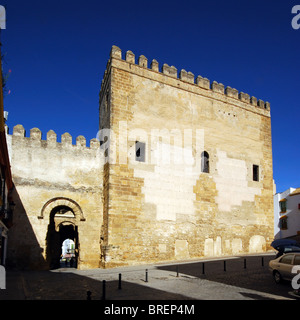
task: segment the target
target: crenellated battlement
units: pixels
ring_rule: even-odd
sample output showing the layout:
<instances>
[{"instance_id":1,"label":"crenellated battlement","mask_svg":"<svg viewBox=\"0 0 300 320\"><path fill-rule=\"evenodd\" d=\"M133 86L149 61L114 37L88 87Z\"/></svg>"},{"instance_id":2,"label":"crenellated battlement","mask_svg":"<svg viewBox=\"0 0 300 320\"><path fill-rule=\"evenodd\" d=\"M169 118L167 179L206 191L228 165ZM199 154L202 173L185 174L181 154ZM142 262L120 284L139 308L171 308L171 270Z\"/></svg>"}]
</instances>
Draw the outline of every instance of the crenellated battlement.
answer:
<instances>
[{"instance_id":1,"label":"crenellated battlement","mask_svg":"<svg viewBox=\"0 0 300 320\"><path fill-rule=\"evenodd\" d=\"M258 108L270 111L270 103L256 98L244 92L240 92L236 89L229 86L225 87L222 83L215 81L210 82L210 80L201 76L198 76L195 78L194 74L183 69L178 73L178 69L174 66L169 66L168 64L164 63L161 68L161 72L159 69L159 64L157 60L153 59L150 64L150 68L148 68L148 59L143 55L139 56L137 64L136 61L135 55L132 51L128 50L125 55L125 59L122 59L122 52L120 48L114 45L111 50L110 54L110 58L109 62L113 58L125 61L130 64L133 64L145 69L160 73L162 74L179 80L199 87L206 90L234 99ZM105 76L108 72L106 70L102 81L104 81Z\"/></svg>"},{"instance_id":2,"label":"crenellated battlement","mask_svg":"<svg viewBox=\"0 0 300 320\"><path fill-rule=\"evenodd\" d=\"M14 126L12 136L24 138L33 143L40 142L38 141L44 142L45 146L52 147L60 146L68 148L87 149L100 149L100 142L96 138L90 139L90 147L87 147L86 142L86 138L81 135L76 138L76 143L74 146L72 143L72 136L67 132L61 135L61 142L57 142L57 134L52 130L48 131L46 140L42 140L42 131L38 128L32 128L30 131L30 136L26 137L25 129L21 124Z\"/></svg>"}]
</instances>

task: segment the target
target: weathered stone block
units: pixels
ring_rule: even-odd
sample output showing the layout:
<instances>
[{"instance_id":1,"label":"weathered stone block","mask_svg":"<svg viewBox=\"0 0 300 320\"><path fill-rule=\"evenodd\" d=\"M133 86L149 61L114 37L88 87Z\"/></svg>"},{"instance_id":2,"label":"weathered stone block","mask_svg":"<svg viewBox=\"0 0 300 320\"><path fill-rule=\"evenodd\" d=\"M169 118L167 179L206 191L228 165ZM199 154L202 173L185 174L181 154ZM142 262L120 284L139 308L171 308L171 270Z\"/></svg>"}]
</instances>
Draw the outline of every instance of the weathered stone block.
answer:
<instances>
[{"instance_id":1,"label":"weathered stone block","mask_svg":"<svg viewBox=\"0 0 300 320\"><path fill-rule=\"evenodd\" d=\"M250 103L250 96L248 94L241 92L239 94L239 99L244 102L249 103Z\"/></svg>"},{"instance_id":2,"label":"weathered stone block","mask_svg":"<svg viewBox=\"0 0 300 320\"><path fill-rule=\"evenodd\" d=\"M111 57L121 59L122 57L122 52L120 48L116 46L112 46L111 52L110 55Z\"/></svg>"},{"instance_id":3,"label":"weathered stone block","mask_svg":"<svg viewBox=\"0 0 300 320\"><path fill-rule=\"evenodd\" d=\"M140 55L142 56L139 56L138 62L139 66L144 67L142 68L147 68L148 66L148 60L144 55Z\"/></svg>"},{"instance_id":4,"label":"weathered stone block","mask_svg":"<svg viewBox=\"0 0 300 320\"><path fill-rule=\"evenodd\" d=\"M133 52L129 50L126 52L126 62L130 62L129 63L135 64L135 56Z\"/></svg>"},{"instance_id":5,"label":"weathered stone block","mask_svg":"<svg viewBox=\"0 0 300 320\"><path fill-rule=\"evenodd\" d=\"M239 95L238 90L235 89L228 86L227 88L226 86L225 93L226 95L233 98L238 99L239 97Z\"/></svg>"},{"instance_id":6,"label":"weathered stone block","mask_svg":"<svg viewBox=\"0 0 300 320\"><path fill-rule=\"evenodd\" d=\"M224 85L221 83L219 83L215 81L213 81L211 87L211 89L215 92L219 93L224 94Z\"/></svg>"},{"instance_id":7,"label":"weathered stone block","mask_svg":"<svg viewBox=\"0 0 300 320\"><path fill-rule=\"evenodd\" d=\"M196 84L202 88L206 89L210 89L210 83L209 79L201 77L202 76L198 76L196 80Z\"/></svg>"},{"instance_id":8,"label":"weathered stone block","mask_svg":"<svg viewBox=\"0 0 300 320\"><path fill-rule=\"evenodd\" d=\"M159 69L159 64L158 63L154 58L151 63L151 64L150 68L154 71L157 71L158 73Z\"/></svg>"},{"instance_id":9,"label":"weathered stone block","mask_svg":"<svg viewBox=\"0 0 300 320\"><path fill-rule=\"evenodd\" d=\"M25 130L23 126L21 125L16 125L13 129L13 135L16 136L24 137L25 135Z\"/></svg>"}]
</instances>

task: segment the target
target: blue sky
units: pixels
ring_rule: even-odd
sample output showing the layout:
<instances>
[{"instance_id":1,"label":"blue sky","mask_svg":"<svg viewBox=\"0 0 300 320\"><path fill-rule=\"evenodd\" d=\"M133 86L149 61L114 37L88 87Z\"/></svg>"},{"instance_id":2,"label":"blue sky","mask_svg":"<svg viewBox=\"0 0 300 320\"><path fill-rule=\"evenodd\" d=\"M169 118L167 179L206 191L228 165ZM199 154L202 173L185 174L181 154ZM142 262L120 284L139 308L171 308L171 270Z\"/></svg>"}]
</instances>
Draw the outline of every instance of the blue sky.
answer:
<instances>
[{"instance_id":1,"label":"blue sky","mask_svg":"<svg viewBox=\"0 0 300 320\"><path fill-rule=\"evenodd\" d=\"M6 85L11 94L6 94L4 102L5 108L9 113L8 126L12 129L17 124L22 124L29 135L29 130L34 127L41 128L43 140L50 129L56 132L60 142L60 135L68 131L73 137L73 144L78 135L84 135L88 141L95 137L98 129L98 98L101 82L112 45L120 46L124 55L127 50L132 50L137 57L142 54L150 61L155 58L161 66L165 63L194 73L222 83L271 103L274 177L278 193L290 187L300 187L299 159L300 155L299 111L300 67L300 30L294 30L291 25L293 5L300 5L300 0L212 0L158 1L144 2L140 1L52 0L35 1L5 0L0 3L6 6L7 24L1 35L4 58L4 72L11 72Z\"/></svg>"}]
</instances>

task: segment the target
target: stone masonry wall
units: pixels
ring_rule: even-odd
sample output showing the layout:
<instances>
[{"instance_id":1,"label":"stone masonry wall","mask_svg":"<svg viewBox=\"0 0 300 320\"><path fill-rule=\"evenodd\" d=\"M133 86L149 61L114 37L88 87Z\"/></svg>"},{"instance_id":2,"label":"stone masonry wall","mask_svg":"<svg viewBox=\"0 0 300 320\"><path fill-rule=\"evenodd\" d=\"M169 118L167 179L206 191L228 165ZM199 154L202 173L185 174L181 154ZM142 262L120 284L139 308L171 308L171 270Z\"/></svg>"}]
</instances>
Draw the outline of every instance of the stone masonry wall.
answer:
<instances>
[{"instance_id":1,"label":"stone masonry wall","mask_svg":"<svg viewBox=\"0 0 300 320\"><path fill-rule=\"evenodd\" d=\"M57 138L55 132L51 130L47 133L47 140L41 140L41 131L36 128L30 130L30 137L25 137L25 131L22 125L16 125L13 130L13 135L7 135L13 179L15 185L14 200L16 207L14 211L14 223L11 229L9 243L10 248L8 262L12 266L18 268L49 269L50 265L49 256L53 255L53 245L49 249L50 243L55 238L59 242L59 225L70 225L78 234L77 240L78 268L82 269L99 267L101 257L100 246L100 232L103 218L102 187L103 155L100 150L98 141L94 138L90 142L90 147L86 147L86 139L82 136L77 137L76 145L72 145L72 137L67 133L62 135L61 142L57 142ZM56 214L53 219L54 210L60 208L70 211L66 213ZM60 250L59 243L55 243L57 250ZM51 219L55 220L51 228Z\"/></svg>"},{"instance_id":2,"label":"stone masonry wall","mask_svg":"<svg viewBox=\"0 0 300 320\"><path fill-rule=\"evenodd\" d=\"M157 60L153 60L149 69L147 58L140 56L136 65L134 53L128 50L124 61L120 48L113 46L103 81L110 90L108 103L109 117L103 110L103 89L100 93L100 112L105 120L99 128L104 128L109 122L110 132L110 155L115 159L108 162L107 231L105 236L106 250L103 254L103 263L106 267L160 261L188 259L206 256L218 256L252 252L261 252L267 250L273 238L273 190L270 104L220 84L198 76L195 82L193 73L181 70L178 78L176 68L164 64L160 73ZM136 161L135 141L145 142L145 161ZM202 172L201 155L205 150L209 156L209 173ZM253 165L258 166L259 180L253 180ZM106 148L109 144L103 143L102 148Z\"/></svg>"},{"instance_id":3,"label":"stone masonry wall","mask_svg":"<svg viewBox=\"0 0 300 320\"><path fill-rule=\"evenodd\" d=\"M178 73L175 67L164 64L160 71L158 62L154 59L149 66L146 56L139 56L137 64L135 56L131 51L127 51L124 60L120 48L113 46L103 79L99 97L99 139L92 139L88 148L84 136L77 137L76 145L72 145L72 137L67 133L63 134L59 143L54 131L48 131L46 140L42 140L41 130L35 128L30 130L30 137L26 137L24 128L20 125L15 126L12 135L7 135L14 185L14 201L16 205L14 213L14 224L10 231L9 246L7 264L19 268L51 268L51 262L58 252L57 246L68 233L75 236L79 268L109 267L177 260L185 260L209 256L218 256L267 251L273 238L273 179L270 104L244 93L218 83L182 70ZM141 144L144 149L138 155L136 147ZM254 167L258 176L254 179Z\"/></svg>"}]
</instances>

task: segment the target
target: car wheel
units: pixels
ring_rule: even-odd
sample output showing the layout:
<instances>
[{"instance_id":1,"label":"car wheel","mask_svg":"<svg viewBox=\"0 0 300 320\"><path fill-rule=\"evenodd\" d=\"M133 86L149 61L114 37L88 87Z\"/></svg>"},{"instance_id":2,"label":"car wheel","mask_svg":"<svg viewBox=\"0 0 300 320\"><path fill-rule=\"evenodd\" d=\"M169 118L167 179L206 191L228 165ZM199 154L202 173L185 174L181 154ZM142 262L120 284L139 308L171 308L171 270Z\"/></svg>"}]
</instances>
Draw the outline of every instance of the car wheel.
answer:
<instances>
[{"instance_id":1,"label":"car wheel","mask_svg":"<svg viewBox=\"0 0 300 320\"><path fill-rule=\"evenodd\" d=\"M273 276L275 283L279 284L282 280L281 274L277 271L274 271L273 274Z\"/></svg>"}]
</instances>

